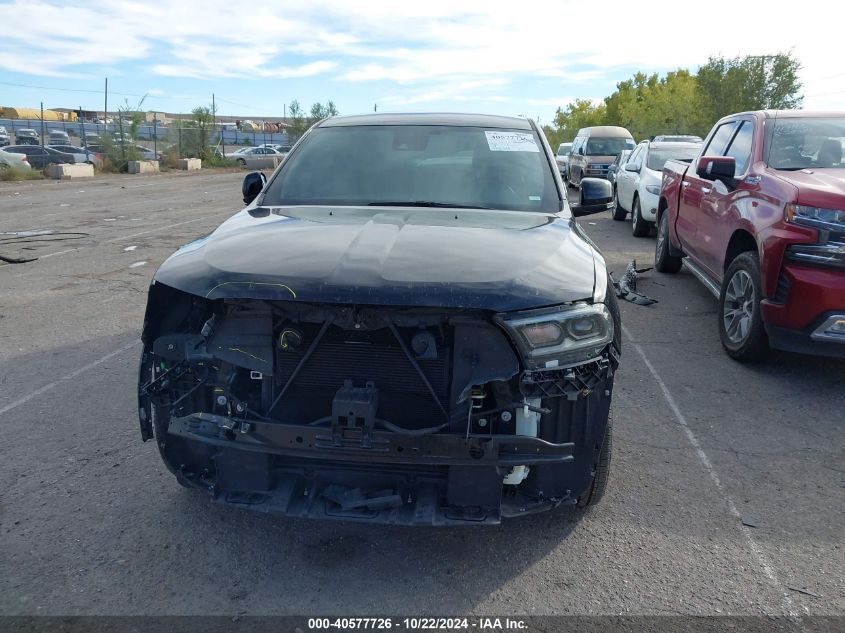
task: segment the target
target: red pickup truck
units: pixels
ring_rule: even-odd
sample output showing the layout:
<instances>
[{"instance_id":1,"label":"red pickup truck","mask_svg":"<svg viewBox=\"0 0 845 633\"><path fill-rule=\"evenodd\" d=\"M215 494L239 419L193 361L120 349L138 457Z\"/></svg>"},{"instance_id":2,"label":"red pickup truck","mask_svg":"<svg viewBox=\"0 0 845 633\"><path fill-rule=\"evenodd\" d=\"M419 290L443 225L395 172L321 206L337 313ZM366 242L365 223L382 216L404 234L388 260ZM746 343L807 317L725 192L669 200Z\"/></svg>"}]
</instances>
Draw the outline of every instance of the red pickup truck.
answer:
<instances>
[{"instance_id":1,"label":"red pickup truck","mask_svg":"<svg viewBox=\"0 0 845 633\"><path fill-rule=\"evenodd\" d=\"M738 360L754 360L763 357L769 348L845 358L845 162L845 112L823 113L804 111L758 111L730 115L718 121L708 136L698 157L690 163L669 160L664 167L657 214L656 270L675 274L684 265L719 299L718 324L721 341L728 354Z\"/></svg>"}]
</instances>

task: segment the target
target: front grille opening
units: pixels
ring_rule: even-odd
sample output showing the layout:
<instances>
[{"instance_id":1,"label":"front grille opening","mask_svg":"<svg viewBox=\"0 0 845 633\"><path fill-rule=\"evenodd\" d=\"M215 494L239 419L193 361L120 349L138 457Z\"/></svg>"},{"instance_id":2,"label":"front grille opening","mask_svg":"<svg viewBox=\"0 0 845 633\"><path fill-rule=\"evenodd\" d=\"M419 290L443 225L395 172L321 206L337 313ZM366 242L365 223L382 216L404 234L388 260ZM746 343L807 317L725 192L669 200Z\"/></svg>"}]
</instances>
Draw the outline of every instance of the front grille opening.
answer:
<instances>
[{"instance_id":1,"label":"front grille opening","mask_svg":"<svg viewBox=\"0 0 845 633\"><path fill-rule=\"evenodd\" d=\"M378 417L411 428L430 427L443 421L443 415L421 377L388 328L369 331L354 331L331 325L311 356L301 368L290 387L269 415L286 422L303 424L331 415L333 397L348 379L358 388L371 381L379 391ZM437 332L436 338L437 358L414 357L442 404L446 406L449 401L451 343L448 332ZM277 336L275 383L276 392L281 390L301 360L320 329L320 325L304 324L290 327L302 337L295 347L282 347ZM399 328L399 333L410 350L413 335L420 330L412 328Z\"/></svg>"}]
</instances>

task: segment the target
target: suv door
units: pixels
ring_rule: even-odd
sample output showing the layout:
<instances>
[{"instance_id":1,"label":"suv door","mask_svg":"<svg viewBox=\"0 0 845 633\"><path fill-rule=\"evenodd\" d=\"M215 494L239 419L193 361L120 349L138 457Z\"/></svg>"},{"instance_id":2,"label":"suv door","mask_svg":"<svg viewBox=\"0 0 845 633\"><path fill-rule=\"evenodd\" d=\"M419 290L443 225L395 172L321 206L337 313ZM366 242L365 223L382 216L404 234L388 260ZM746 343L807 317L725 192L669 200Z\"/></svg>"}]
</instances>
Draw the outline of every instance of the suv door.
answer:
<instances>
[{"instance_id":1,"label":"suv door","mask_svg":"<svg viewBox=\"0 0 845 633\"><path fill-rule=\"evenodd\" d=\"M629 157L617 174L617 201L623 209L629 212L632 210L632 203L638 177L638 173L641 168L647 142L641 142Z\"/></svg>"},{"instance_id":2,"label":"suv door","mask_svg":"<svg viewBox=\"0 0 845 633\"><path fill-rule=\"evenodd\" d=\"M705 156L719 156L723 154L736 132L739 122L734 119L720 125L714 130L700 155L692 161L681 183L679 198L678 217L676 223L676 231L683 250L690 258L707 269L716 279L720 277L705 263L702 248L702 239L699 234L699 226L702 222L702 204L704 204L706 195L712 190L713 182L699 177L696 172L698 158Z\"/></svg>"},{"instance_id":3,"label":"suv door","mask_svg":"<svg viewBox=\"0 0 845 633\"><path fill-rule=\"evenodd\" d=\"M722 155L734 157L736 164L735 178L726 184L722 181L713 181L709 192L705 195L699 216L697 240L700 248L701 263L714 273L714 277L721 281L725 266L724 260L728 243L739 218L739 211L736 206L737 199L746 195L747 186L744 181L751 163L754 134L754 121L749 119L740 120L737 130Z\"/></svg>"}]
</instances>

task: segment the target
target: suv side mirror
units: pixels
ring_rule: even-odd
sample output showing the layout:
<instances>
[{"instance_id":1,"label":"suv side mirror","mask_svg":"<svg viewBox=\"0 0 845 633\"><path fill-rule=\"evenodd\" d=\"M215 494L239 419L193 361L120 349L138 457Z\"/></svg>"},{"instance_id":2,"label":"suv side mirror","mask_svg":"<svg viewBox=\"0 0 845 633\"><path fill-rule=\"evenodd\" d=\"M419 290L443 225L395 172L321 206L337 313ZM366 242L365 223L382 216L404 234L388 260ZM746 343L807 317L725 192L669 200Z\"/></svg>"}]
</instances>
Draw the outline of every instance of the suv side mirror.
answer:
<instances>
[{"instance_id":1,"label":"suv side mirror","mask_svg":"<svg viewBox=\"0 0 845 633\"><path fill-rule=\"evenodd\" d=\"M625 170L631 172L638 172L639 170L637 166L631 163L627 163L623 166Z\"/></svg>"},{"instance_id":2,"label":"suv side mirror","mask_svg":"<svg viewBox=\"0 0 845 633\"><path fill-rule=\"evenodd\" d=\"M736 162L734 157L726 156L703 156L698 161L696 168L696 174L703 179L712 181L719 180L733 179L735 176Z\"/></svg>"},{"instance_id":3,"label":"suv side mirror","mask_svg":"<svg viewBox=\"0 0 845 633\"><path fill-rule=\"evenodd\" d=\"M266 183L266 176L261 172L251 172L245 176L242 186L243 202L248 205L258 196Z\"/></svg>"},{"instance_id":4,"label":"suv side mirror","mask_svg":"<svg viewBox=\"0 0 845 633\"><path fill-rule=\"evenodd\" d=\"M572 207L573 216L579 217L597 213L607 210L612 206L613 198L613 192L611 184L606 179L594 178L582 178L580 185L580 204Z\"/></svg>"}]
</instances>

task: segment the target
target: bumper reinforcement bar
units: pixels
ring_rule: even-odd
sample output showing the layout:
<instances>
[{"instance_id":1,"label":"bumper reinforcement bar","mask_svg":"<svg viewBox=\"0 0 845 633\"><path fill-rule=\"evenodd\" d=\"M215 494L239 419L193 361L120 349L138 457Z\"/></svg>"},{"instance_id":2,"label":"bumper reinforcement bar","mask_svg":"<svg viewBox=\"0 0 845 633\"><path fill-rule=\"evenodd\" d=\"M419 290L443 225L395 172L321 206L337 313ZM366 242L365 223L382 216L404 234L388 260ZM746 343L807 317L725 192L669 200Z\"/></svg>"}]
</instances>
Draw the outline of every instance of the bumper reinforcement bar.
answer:
<instances>
[{"instance_id":1,"label":"bumper reinforcement bar","mask_svg":"<svg viewBox=\"0 0 845 633\"><path fill-rule=\"evenodd\" d=\"M171 419L168 430L170 434L216 446L264 453L343 461L438 465L493 465L507 467L518 465L567 462L573 460L574 443L553 443L534 437L507 435L472 435L435 433L419 436L411 436L383 430L372 430L367 442L363 442L362 429L355 427L344 428L341 434L333 433L331 428L305 425L293 425L249 419L243 420L207 413L197 413Z\"/></svg>"}]
</instances>

